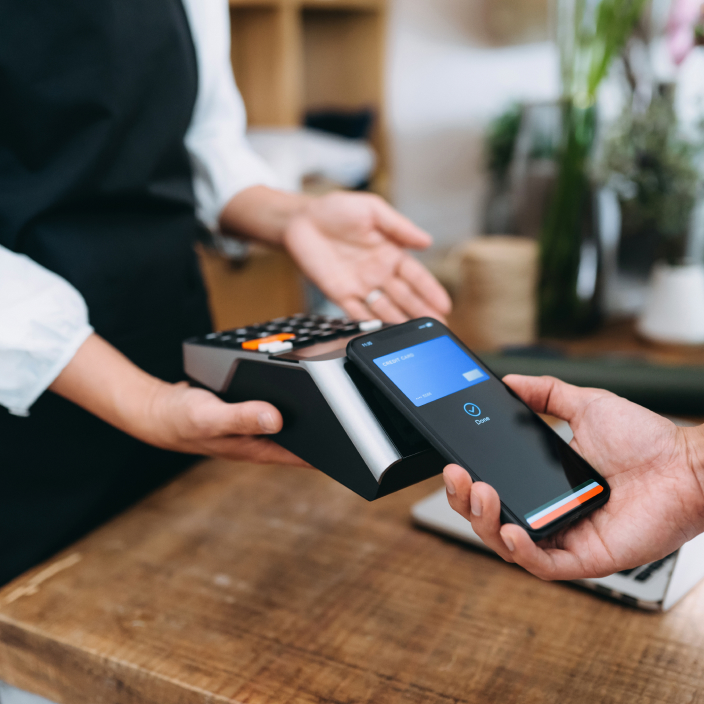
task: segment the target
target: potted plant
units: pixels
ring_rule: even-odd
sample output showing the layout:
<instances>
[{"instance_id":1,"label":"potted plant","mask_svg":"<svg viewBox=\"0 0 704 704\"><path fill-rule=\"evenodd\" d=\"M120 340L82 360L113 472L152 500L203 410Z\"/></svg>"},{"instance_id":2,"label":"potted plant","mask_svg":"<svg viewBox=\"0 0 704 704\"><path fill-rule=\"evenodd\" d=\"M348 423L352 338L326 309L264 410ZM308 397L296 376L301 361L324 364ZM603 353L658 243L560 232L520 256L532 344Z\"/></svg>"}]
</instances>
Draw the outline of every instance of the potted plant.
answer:
<instances>
[{"instance_id":1,"label":"potted plant","mask_svg":"<svg viewBox=\"0 0 704 704\"><path fill-rule=\"evenodd\" d=\"M691 130L685 135L678 121L675 107L675 85L671 83L654 84L643 90L633 77L635 73L624 56L626 75L630 77L632 92L622 114L605 143L603 155L607 184L618 193L622 214L622 250L629 254L631 266L637 268L654 261L644 308L638 324L639 333L652 340L674 343L704 343L704 267L689 258L689 239L694 209L701 192L701 178L697 165L704 146L704 129ZM689 13L683 13L683 3L675 3L669 24L670 46L674 60L680 63L702 35L693 21L701 21L700 6L693 13L690 0L684 0ZM688 34L683 35L682 17L689 18ZM649 96L649 102L644 102L643 95Z\"/></svg>"}]
</instances>

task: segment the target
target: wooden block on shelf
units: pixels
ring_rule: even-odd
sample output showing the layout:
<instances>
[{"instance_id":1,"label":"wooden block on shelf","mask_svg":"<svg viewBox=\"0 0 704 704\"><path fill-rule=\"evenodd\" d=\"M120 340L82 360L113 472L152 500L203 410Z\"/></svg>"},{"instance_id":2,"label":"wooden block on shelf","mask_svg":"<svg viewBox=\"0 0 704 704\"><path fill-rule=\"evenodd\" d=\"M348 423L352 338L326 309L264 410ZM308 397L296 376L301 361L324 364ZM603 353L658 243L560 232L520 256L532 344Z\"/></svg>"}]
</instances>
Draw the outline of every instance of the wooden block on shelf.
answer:
<instances>
[{"instance_id":1,"label":"wooden block on shelf","mask_svg":"<svg viewBox=\"0 0 704 704\"><path fill-rule=\"evenodd\" d=\"M200 245L197 248L203 275L208 292L211 312L216 330L230 329L304 311L305 303L303 280L295 264L286 252L254 246L248 259L240 265L235 265L215 252Z\"/></svg>"},{"instance_id":2,"label":"wooden block on shelf","mask_svg":"<svg viewBox=\"0 0 704 704\"><path fill-rule=\"evenodd\" d=\"M544 41L550 38L550 3L546 0L496 0L481 0L485 25L485 30L491 42L495 45L502 46Z\"/></svg>"},{"instance_id":3,"label":"wooden block on shelf","mask_svg":"<svg viewBox=\"0 0 704 704\"><path fill-rule=\"evenodd\" d=\"M248 0L244 2L231 3L230 13L231 25L231 60L235 77L247 109L248 120L251 125L274 126L291 126L299 124L302 112L302 50L299 12L295 7L281 4Z\"/></svg>"},{"instance_id":4,"label":"wooden block on shelf","mask_svg":"<svg viewBox=\"0 0 704 704\"><path fill-rule=\"evenodd\" d=\"M322 109L373 109L376 119L371 141L376 148L382 170L387 162L384 128L383 66L384 58L386 0L230 0L232 46L231 55L234 74L247 109L249 124L257 126L293 126L301 124L306 111Z\"/></svg>"},{"instance_id":5,"label":"wooden block on shelf","mask_svg":"<svg viewBox=\"0 0 704 704\"><path fill-rule=\"evenodd\" d=\"M335 1L336 12L322 2L311 2L307 0L302 13L303 110L337 109L348 110L371 109L376 116L371 140L379 156L380 166L385 164L383 81L385 15L380 4L357 4L347 7Z\"/></svg>"}]
</instances>

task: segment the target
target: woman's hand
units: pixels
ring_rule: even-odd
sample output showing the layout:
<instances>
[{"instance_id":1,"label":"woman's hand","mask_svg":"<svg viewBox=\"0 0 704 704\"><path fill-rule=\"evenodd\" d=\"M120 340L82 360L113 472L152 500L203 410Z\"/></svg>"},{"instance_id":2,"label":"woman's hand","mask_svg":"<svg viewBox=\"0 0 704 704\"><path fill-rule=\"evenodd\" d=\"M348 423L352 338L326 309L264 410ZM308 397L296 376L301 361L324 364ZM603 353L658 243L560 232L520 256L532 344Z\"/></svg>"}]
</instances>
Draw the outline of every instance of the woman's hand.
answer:
<instances>
[{"instance_id":1,"label":"woman's hand","mask_svg":"<svg viewBox=\"0 0 704 704\"><path fill-rule=\"evenodd\" d=\"M571 579L600 577L661 559L704 530L704 435L703 428L680 428L658 415L603 390L578 388L550 377L535 378L511 375L503 379L534 411L549 414L569 422L574 434L571 446L608 480L612 494L606 504L552 537L535 544L520 526L499 523L500 502L497 492L485 483L473 483L465 470L456 465L450 465L443 470L450 505L472 523L472 527L485 543L507 561L515 562L542 579Z\"/></svg>"},{"instance_id":2,"label":"woman's hand","mask_svg":"<svg viewBox=\"0 0 704 704\"><path fill-rule=\"evenodd\" d=\"M305 462L265 437L281 430L283 421L278 410L270 404L259 401L228 404L209 391L190 387L187 383L168 384L144 372L99 336L93 334L84 343L73 358L49 388L54 392L74 402L109 423L146 443L178 452L258 462L307 466Z\"/></svg>"},{"instance_id":3,"label":"woman's hand","mask_svg":"<svg viewBox=\"0 0 704 704\"><path fill-rule=\"evenodd\" d=\"M235 195L222 210L219 223L222 231L286 248L301 269L327 296L350 316L359 319L380 318L389 322L401 322L413 317L430 316L443 320L452 307L448 294L427 269L410 255L405 249L425 250L432 242L430 237L377 196L371 194L340 192L316 198L300 194L281 192L262 186L254 186Z\"/></svg>"},{"instance_id":4,"label":"woman's hand","mask_svg":"<svg viewBox=\"0 0 704 704\"><path fill-rule=\"evenodd\" d=\"M140 430L136 429L135 435L146 442L163 448L185 453L270 464L282 464L308 466L305 462L265 437L280 431L283 424L279 411L269 403L258 401L251 401L239 403L226 403L209 391L191 387L185 382L170 384L160 382L145 400L146 421Z\"/></svg>"},{"instance_id":5,"label":"woman's hand","mask_svg":"<svg viewBox=\"0 0 704 704\"><path fill-rule=\"evenodd\" d=\"M409 254L405 249L426 249L432 242L430 237L377 196L359 193L334 193L310 201L288 224L284 233L284 245L302 270L321 290L327 297L353 318L362 319L377 317L389 322L402 322L410 318L429 316L443 320L450 311L451 303L448 294L427 269Z\"/></svg>"}]
</instances>

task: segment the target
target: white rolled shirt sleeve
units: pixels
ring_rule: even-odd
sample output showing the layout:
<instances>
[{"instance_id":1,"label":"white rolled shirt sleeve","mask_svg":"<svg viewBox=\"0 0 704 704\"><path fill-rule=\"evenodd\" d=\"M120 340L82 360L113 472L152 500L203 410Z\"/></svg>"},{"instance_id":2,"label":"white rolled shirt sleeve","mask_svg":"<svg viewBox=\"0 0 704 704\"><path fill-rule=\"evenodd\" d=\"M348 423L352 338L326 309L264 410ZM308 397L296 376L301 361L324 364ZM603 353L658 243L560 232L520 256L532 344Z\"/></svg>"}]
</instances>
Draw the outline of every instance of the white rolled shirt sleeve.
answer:
<instances>
[{"instance_id":1,"label":"white rolled shirt sleeve","mask_svg":"<svg viewBox=\"0 0 704 704\"><path fill-rule=\"evenodd\" d=\"M61 372L93 330L89 323L87 307L81 294L63 278L41 266L25 255L20 255L0 246L0 404L16 415L27 416L31 406Z\"/></svg>"},{"instance_id":2,"label":"white rolled shirt sleeve","mask_svg":"<svg viewBox=\"0 0 704 704\"><path fill-rule=\"evenodd\" d=\"M197 213L200 220L213 231L217 230L220 213L229 200L241 191L256 185L279 187L278 179L263 159L253 151L246 138L246 114L243 102L235 83L230 62L230 20L227 0L183 0L195 47L198 65L198 92L192 120L186 135L185 142L191 161Z\"/></svg>"}]
</instances>

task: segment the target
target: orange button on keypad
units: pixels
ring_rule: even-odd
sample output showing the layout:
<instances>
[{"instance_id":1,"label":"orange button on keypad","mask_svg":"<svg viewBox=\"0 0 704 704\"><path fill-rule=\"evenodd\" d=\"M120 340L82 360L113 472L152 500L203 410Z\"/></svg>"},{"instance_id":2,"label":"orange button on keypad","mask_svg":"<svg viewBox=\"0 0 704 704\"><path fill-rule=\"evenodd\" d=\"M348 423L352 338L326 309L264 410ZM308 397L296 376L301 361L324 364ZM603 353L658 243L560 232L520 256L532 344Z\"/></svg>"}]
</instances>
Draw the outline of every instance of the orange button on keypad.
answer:
<instances>
[{"instance_id":1,"label":"orange button on keypad","mask_svg":"<svg viewBox=\"0 0 704 704\"><path fill-rule=\"evenodd\" d=\"M246 341L242 344L242 348L246 350L254 351L258 350L260 344L266 344L278 341L286 341L294 338L295 335L288 333L279 333L281 334L272 335L264 338L260 338Z\"/></svg>"}]
</instances>

